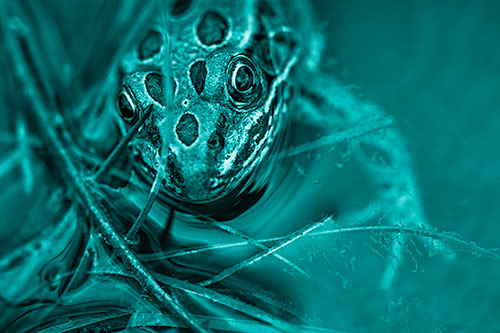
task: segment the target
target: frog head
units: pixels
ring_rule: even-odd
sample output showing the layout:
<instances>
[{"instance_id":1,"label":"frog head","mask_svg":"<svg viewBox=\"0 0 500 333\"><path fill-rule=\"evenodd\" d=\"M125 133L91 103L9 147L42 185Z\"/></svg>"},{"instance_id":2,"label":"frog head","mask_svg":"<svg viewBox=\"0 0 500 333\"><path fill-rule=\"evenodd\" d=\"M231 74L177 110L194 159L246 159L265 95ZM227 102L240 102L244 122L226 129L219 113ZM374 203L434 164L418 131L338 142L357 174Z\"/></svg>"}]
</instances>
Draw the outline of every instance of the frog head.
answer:
<instances>
[{"instance_id":1,"label":"frog head","mask_svg":"<svg viewBox=\"0 0 500 333\"><path fill-rule=\"evenodd\" d=\"M267 155L280 130L286 105L284 97L287 90L287 79L297 58L297 45L292 33L283 27L271 30L269 22L277 19L262 12L261 6L254 1L218 1L174 1L169 8L170 12L146 30L143 38L136 48L129 53L123 63L124 76L121 91L118 97L117 108L124 122L130 127L147 113L147 118L135 138L134 146L149 174L153 177L161 165L165 167L164 187L168 195L181 202L194 203L204 203L216 201L243 183Z\"/></svg>"}]
</instances>

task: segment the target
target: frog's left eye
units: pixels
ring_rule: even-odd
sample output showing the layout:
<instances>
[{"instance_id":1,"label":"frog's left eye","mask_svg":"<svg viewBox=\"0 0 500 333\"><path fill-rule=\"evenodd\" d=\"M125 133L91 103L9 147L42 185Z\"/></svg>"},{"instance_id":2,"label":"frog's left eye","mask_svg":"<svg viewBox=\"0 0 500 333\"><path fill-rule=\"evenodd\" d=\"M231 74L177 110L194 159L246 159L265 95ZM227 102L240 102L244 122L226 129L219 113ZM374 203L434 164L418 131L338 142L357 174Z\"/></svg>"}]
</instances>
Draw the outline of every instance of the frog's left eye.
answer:
<instances>
[{"instance_id":1,"label":"frog's left eye","mask_svg":"<svg viewBox=\"0 0 500 333\"><path fill-rule=\"evenodd\" d=\"M133 101L133 100L129 93L125 89L119 94L118 101L118 107L122 118L129 123L131 123L137 120L137 107Z\"/></svg>"},{"instance_id":2,"label":"frog's left eye","mask_svg":"<svg viewBox=\"0 0 500 333\"><path fill-rule=\"evenodd\" d=\"M226 84L228 96L233 105L240 109L249 107L260 97L262 90L262 79L261 74L252 60L245 55L235 55L229 62L226 72L227 82Z\"/></svg>"}]
</instances>

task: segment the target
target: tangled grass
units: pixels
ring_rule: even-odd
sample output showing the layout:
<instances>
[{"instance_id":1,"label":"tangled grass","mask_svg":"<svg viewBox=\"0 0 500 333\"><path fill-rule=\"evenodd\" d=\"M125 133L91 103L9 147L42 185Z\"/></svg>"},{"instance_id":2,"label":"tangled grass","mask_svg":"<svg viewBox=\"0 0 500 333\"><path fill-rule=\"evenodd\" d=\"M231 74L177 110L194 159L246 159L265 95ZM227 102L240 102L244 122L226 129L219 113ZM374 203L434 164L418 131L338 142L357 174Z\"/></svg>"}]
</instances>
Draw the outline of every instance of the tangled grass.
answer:
<instances>
[{"instance_id":1,"label":"tangled grass","mask_svg":"<svg viewBox=\"0 0 500 333\"><path fill-rule=\"evenodd\" d=\"M141 330L184 328L199 331L331 331L356 326L351 322L333 322L345 313L332 305L332 296L340 290L333 280L340 277L343 290L351 277L352 284L359 287L358 276L367 277L374 268L373 262L365 262L357 256L380 257L383 264L392 263L392 242L397 242L413 261L417 273L419 264L427 265L443 253L437 248L445 243L450 262L463 253L497 262L500 258L499 251L485 249L452 233L401 225L365 224L392 213L384 207L378 212L375 204L357 214L321 217L310 223L291 221L281 234L261 238L234 225L202 216L196 222L197 232L207 232L206 242L163 249L158 243L158 228L148 220L154 212L154 204L171 220L173 215L168 203L158 202L161 176L160 171L150 188L134 183L128 172L120 168L121 157L127 153L130 140L141 125L140 121L123 138L111 130L109 142L86 150L81 147L93 129L101 128L99 122L111 119L103 111L113 92L119 60L140 34L140 30L155 12L157 4L144 5L140 2L77 2L69 4L59 1L44 4L28 1L10 4L3 2L2 45L7 56L1 63L6 78L2 86L0 167L2 223L7 229L0 267L0 281L3 315L0 322L2 329L14 331L42 330L52 332L132 329ZM392 117L376 118L358 127L329 134L281 152L280 159L289 159L327 147L331 148L393 124ZM141 201L112 185L110 178L130 181L132 187L142 188ZM325 312L308 311L310 302L326 307ZM372 295L377 288L367 283L364 295ZM12 203L25 197L21 204Z\"/></svg>"}]
</instances>

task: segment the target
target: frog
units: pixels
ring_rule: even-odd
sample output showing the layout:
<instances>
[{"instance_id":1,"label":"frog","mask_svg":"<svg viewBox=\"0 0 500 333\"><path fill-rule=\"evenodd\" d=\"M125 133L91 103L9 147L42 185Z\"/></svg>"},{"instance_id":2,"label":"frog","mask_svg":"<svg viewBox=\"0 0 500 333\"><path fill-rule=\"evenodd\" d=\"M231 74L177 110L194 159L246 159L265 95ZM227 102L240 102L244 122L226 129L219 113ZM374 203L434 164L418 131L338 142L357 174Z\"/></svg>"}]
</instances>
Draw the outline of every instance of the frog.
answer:
<instances>
[{"instance_id":1,"label":"frog","mask_svg":"<svg viewBox=\"0 0 500 333\"><path fill-rule=\"evenodd\" d=\"M240 192L253 173L274 151L278 150L289 118L287 113L292 87L289 77L300 59L299 35L282 24L287 15L284 7L298 15L298 9L277 2L251 1L177 1L172 3L167 25L159 20L148 29L142 40L123 62L124 74L121 90L117 100L118 110L126 125L131 126L141 118L149 107L151 113L136 138L134 144L145 167L153 176L161 163L161 149L166 149L166 174L163 184L167 194L180 202L201 204L215 201L227 195L239 187ZM168 60L169 78L162 74ZM273 164L266 162L268 169Z\"/></svg>"},{"instance_id":2,"label":"frog","mask_svg":"<svg viewBox=\"0 0 500 333\"><path fill-rule=\"evenodd\" d=\"M355 91L325 70L325 38L317 22L310 1L256 0L178 1L169 1L165 10L145 31L142 38L123 60L121 88L116 105L117 113L128 129L145 117L132 145L138 157L137 172L152 181L160 168L165 170L161 192L169 198L177 210L188 208L196 214L210 215L218 220L231 219L247 210L262 198L266 187L255 185L265 183L276 165L301 153L301 147L288 147L285 143L291 127L309 126L327 134L326 139L304 144L306 151L329 143L333 146L346 133L355 133L346 140L376 188L377 200L368 209L381 212L394 210L399 213L387 218L392 225L410 225L425 228L430 226L424 214L410 154L393 118L377 106L360 98ZM394 240L393 257L381 280L381 286L387 288L391 285L402 257L402 243Z\"/></svg>"},{"instance_id":3,"label":"frog","mask_svg":"<svg viewBox=\"0 0 500 333\"><path fill-rule=\"evenodd\" d=\"M132 132L133 168L135 173L153 187L158 177L161 184L161 196L166 197L170 212L181 210L219 226L220 219L230 225L236 217L249 211L269 197L264 195L284 186L273 180L274 187L266 186L276 174L271 171L302 154L327 146L335 150L339 142L347 142L376 190L377 201L368 207L371 215L383 215L390 224L429 228L420 199L411 157L394 120L379 107L362 99L356 92L325 69L324 38L309 1L261 0L228 1L224 0L163 1L156 19L145 28L142 37L121 62L119 88L113 110L126 140ZM158 271L147 280L156 294L163 287L152 283L156 277L173 272L177 278L198 283L198 287L206 287L214 283L211 276L216 274L220 283L228 276L218 274L236 252L228 252L223 256L181 261L166 260L157 266L149 265L145 269L137 263L141 260L148 261L145 256L135 258L131 253L158 249L156 228L148 225L150 237L136 243L122 241L122 225L131 222L119 214L130 214L128 192L104 186L106 181L94 176L81 181L93 191L85 194L92 198L100 190L90 209L103 212L98 220L111 237L106 238L98 233L91 233L92 238L116 242L115 253L123 252L134 259L134 268L142 274L151 268ZM403 245L399 239L394 239L391 260L383 274L380 285L384 290L391 287L402 259ZM267 245L239 231L230 232L308 277L307 273ZM191 228L175 241L189 239L199 237L211 242L209 224L198 223L201 219L191 219L182 227ZM292 128L311 127L321 134L318 140L295 145L289 144ZM100 156L87 156L72 145L72 154L61 154L65 162L77 155L87 165L101 164ZM100 141L109 140L107 127L100 131ZM62 116L56 119L57 128L64 134ZM199 307L213 308L212 297L208 303L198 303ZM102 165L109 165L114 156L112 152ZM76 178L80 170L75 167L69 175ZM235 292L234 283L228 281L227 289ZM267 314L256 317L259 321L270 318ZM252 298L254 291L248 290L244 297ZM176 244L171 239L165 245L173 248ZM304 140L299 134L292 142ZM283 270L291 279L297 277ZM67 142L70 135L61 135ZM81 173L87 176L93 169ZM198 277L210 279L199 282ZM287 283L279 281L285 289ZM253 297L248 303L255 304Z\"/></svg>"}]
</instances>

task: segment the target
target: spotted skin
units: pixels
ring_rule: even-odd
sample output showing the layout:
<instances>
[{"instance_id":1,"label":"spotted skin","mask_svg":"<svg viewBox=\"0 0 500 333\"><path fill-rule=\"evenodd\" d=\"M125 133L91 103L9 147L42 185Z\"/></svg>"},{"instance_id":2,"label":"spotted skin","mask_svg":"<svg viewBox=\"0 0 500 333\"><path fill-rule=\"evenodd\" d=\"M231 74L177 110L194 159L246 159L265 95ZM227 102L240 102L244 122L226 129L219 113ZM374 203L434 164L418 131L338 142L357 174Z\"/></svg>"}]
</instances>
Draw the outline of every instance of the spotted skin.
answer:
<instances>
[{"instance_id":1,"label":"spotted skin","mask_svg":"<svg viewBox=\"0 0 500 333\"><path fill-rule=\"evenodd\" d=\"M273 8L280 1L172 1L167 24L164 15L148 28L137 48L131 51L123 62L122 67L125 74L120 98L129 102L135 117L124 117L130 127L150 106L153 110L135 139L134 145L149 173L153 178L160 165L162 149L166 149L167 159L166 177L164 183L166 192L176 200L189 203L205 203L220 199L242 184L261 162L279 139L286 115L284 97L291 88L289 78L300 57L299 35L285 25L290 14ZM123 102L117 107L122 110Z\"/></svg>"}]
</instances>

